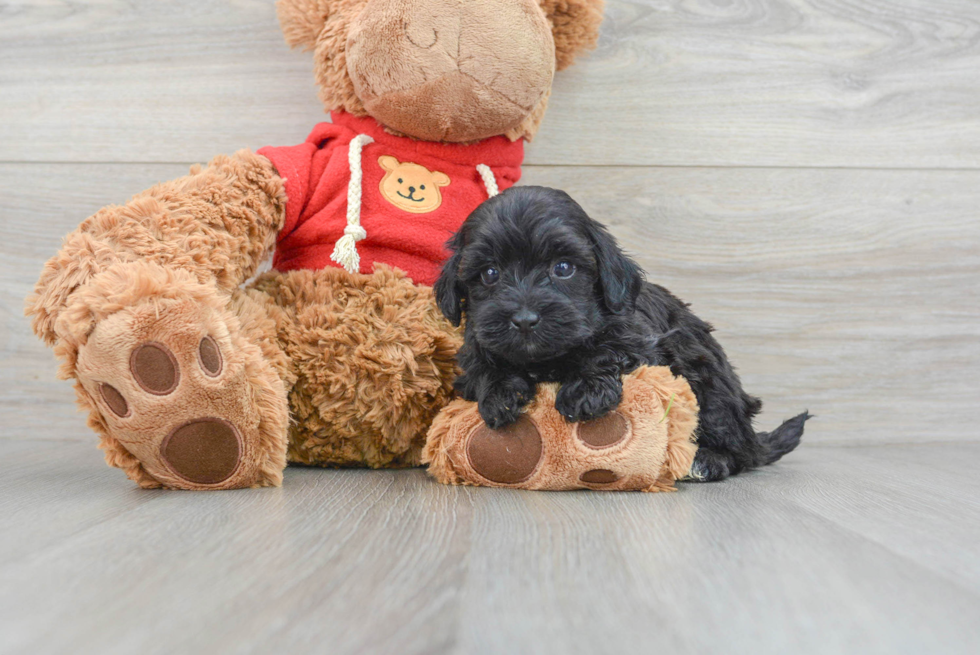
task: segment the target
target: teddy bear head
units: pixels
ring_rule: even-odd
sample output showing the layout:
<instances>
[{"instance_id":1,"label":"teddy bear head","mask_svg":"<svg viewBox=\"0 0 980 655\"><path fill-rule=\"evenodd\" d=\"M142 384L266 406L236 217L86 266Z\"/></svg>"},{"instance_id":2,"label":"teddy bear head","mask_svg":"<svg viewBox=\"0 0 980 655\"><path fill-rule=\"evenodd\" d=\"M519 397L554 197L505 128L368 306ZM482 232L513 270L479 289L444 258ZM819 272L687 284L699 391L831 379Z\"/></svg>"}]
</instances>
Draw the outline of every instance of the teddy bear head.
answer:
<instances>
[{"instance_id":1,"label":"teddy bear head","mask_svg":"<svg viewBox=\"0 0 980 655\"><path fill-rule=\"evenodd\" d=\"M314 50L315 74L326 110L343 110L355 115L369 115L393 132L431 141L468 142L503 134L513 139L533 137L543 116L555 71L570 65L578 53L595 46L604 0L277 0L277 12L288 44Z\"/></svg>"}]
</instances>

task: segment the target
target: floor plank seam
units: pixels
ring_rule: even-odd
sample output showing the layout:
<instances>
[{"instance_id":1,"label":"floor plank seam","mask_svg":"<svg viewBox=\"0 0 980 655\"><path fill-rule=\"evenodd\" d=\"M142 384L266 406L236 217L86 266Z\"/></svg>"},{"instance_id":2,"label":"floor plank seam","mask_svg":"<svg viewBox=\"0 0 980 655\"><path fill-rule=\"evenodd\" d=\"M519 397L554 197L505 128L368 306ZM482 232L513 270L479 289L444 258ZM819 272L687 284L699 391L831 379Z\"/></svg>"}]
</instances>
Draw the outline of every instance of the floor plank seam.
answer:
<instances>
[{"instance_id":1,"label":"floor plank seam","mask_svg":"<svg viewBox=\"0 0 980 655\"><path fill-rule=\"evenodd\" d=\"M951 586L972 596L980 599L980 589L968 585L959 580L933 568L929 568L913 557L889 547L883 540L870 536L832 519L802 505L796 501L788 501L795 507L804 512L814 520L826 524L830 530L836 529L887 553L893 557L909 563L909 568L913 568L923 573L944 581Z\"/></svg>"},{"instance_id":2,"label":"floor plank seam","mask_svg":"<svg viewBox=\"0 0 980 655\"><path fill-rule=\"evenodd\" d=\"M865 171L923 173L937 172L962 173L980 173L980 166L974 167L892 167L870 166L808 166L737 164L624 164L597 163L593 164L541 163L523 163L522 169L543 168L591 169L596 168L616 169L713 170L742 170L839 171ZM42 160L0 160L0 165L30 166L34 165L95 166L191 166L203 162L198 160L178 161L154 161L136 160L128 161L116 160L94 161ZM215 151L214 155L223 154Z\"/></svg>"},{"instance_id":3,"label":"floor plank seam","mask_svg":"<svg viewBox=\"0 0 980 655\"><path fill-rule=\"evenodd\" d=\"M882 447L902 447L925 446L954 446L966 444L980 444L980 439L971 439L953 440L921 441L872 442L861 442L857 443L828 441L815 441L811 443L804 442L800 447L811 448L859 448Z\"/></svg>"}]
</instances>

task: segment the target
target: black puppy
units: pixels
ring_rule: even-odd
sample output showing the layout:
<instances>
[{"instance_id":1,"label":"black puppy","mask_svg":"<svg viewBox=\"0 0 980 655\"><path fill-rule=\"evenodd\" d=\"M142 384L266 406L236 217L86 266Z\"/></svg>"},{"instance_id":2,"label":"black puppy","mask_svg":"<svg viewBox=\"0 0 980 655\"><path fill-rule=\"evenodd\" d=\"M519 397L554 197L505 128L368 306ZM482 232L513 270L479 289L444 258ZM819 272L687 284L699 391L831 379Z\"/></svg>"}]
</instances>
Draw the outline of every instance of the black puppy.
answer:
<instances>
[{"instance_id":1,"label":"black puppy","mask_svg":"<svg viewBox=\"0 0 980 655\"><path fill-rule=\"evenodd\" d=\"M805 412L785 422L771 433L755 432L751 424L762 402L746 393L720 345L711 335L712 328L664 288L644 281L642 269L622 252L613 237L564 192L542 187L514 187L478 206L447 245L453 253L435 286L436 301L447 318L458 326L466 313L465 340L457 358L464 373L455 381L456 391L465 399L478 402L480 415L492 429L513 423L533 396L536 382L560 382L555 408L570 422L598 418L618 406L622 393L621 376L642 365L665 365L689 382L699 402L698 450L691 476L704 481L719 480L743 470L774 462L797 446L809 415Z\"/></svg>"}]
</instances>

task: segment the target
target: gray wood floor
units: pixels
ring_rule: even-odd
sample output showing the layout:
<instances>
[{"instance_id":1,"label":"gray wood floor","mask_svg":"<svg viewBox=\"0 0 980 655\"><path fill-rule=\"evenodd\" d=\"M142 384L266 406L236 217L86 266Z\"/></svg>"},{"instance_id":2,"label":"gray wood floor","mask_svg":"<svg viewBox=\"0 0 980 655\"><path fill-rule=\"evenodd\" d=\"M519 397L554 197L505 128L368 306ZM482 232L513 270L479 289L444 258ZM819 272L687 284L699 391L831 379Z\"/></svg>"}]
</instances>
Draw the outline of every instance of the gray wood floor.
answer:
<instances>
[{"instance_id":1,"label":"gray wood floor","mask_svg":"<svg viewBox=\"0 0 980 655\"><path fill-rule=\"evenodd\" d=\"M21 308L41 266L67 232L88 215L224 151L300 142L321 116L308 55L284 47L270 0L0 0L0 652L579 653L716 651L754 653L976 653L980 648L980 478L972 471L980 452L980 2L970 0L610 0L597 52L558 77L545 125L528 151L524 182L564 187L616 233L649 271L714 325L749 389L766 400L762 429L807 407L815 414L801 449L776 466L713 486L684 485L677 495L528 493L441 487L419 472L288 470L283 489L206 494L139 491L102 460L51 354L31 336Z\"/></svg>"},{"instance_id":2,"label":"gray wood floor","mask_svg":"<svg viewBox=\"0 0 980 655\"><path fill-rule=\"evenodd\" d=\"M0 636L5 652L182 653L505 653L724 652L759 653L975 653L980 639L980 563L977 558L980 482L976 475L950 475L951 462L977 460L980 443L808 448L772 467L716 485L686 485L672 495L525 492L443 487L418 470L385 472L289 469L282 489L211 493L139 492L106 467L86 443L24 440L0 442Z\"/></svg>"}]
</instances>

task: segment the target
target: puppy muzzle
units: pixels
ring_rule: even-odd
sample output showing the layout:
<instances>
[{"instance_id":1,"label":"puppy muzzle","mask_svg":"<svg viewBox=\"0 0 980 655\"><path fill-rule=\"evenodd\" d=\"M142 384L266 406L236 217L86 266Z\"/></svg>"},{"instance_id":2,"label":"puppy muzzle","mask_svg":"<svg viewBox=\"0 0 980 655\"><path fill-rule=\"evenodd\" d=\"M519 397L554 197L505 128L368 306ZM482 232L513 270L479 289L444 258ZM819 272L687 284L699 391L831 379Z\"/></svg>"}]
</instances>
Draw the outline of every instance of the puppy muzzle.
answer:
<instances>
[{"instance_id":1,"label":"puppy muzzle","mask_svg":"<svg viewBox=\"0 0 980 655\"><path fill-rule=\"evenodd\" d=\"M557 299L526 292L514 294L511 298L501 297L493 300L491 305L482 307L469 315L478 340L483 347L503 359L516 363L538 362L558 357L585 341L591 333L585 316L566 299Z\"/></svg>"}]
</instances>

